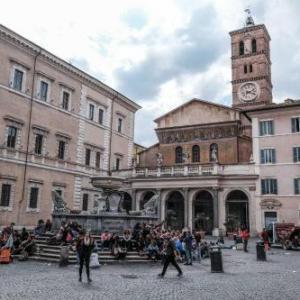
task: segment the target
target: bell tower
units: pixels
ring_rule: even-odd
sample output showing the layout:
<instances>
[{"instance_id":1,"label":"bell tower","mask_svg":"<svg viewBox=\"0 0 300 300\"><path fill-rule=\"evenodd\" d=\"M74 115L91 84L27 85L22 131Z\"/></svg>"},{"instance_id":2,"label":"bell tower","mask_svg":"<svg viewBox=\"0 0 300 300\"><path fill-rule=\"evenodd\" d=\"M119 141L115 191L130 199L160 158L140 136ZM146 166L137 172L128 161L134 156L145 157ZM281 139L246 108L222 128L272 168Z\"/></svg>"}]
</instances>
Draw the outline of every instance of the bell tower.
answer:
<instances>
[{"instance_id":1,"label":"bell tower","mask_svg":"<svg viewBox=\"0 0 300 300\"><path fill-rule=\"evenodd\" d=\"M271 62L270 57L270 36L264 24L259 25L255 25L249 9L246 10L247 16L245 26L241 29L230 32L232 53L232 97L233 101L232 106L244 109L251 107L264 105L272 102Z\"/></svg>"}]
</instances>

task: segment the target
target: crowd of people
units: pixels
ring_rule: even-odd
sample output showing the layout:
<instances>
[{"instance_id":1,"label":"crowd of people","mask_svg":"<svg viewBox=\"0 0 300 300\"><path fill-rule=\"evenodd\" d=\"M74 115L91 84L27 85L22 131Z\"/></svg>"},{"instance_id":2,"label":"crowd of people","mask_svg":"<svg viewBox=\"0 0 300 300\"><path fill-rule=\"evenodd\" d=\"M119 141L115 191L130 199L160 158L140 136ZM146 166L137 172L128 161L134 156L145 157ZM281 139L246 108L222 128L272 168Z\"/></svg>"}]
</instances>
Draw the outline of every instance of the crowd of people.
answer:
<instances>
[{"instance_id":1,"label":"crowd of people","mask_svg":"<svg viewBox=\"0 0 300 300\"><path fill-rule=\"evenodd\" d=\"M5 227L2 231L0 235L0 252L1 262L10 263L12 255L19 255L19 260L27 260L28 256L33 255L36 250L36 245L33 236L27 231L25 227L19 232L14 229L15 224L11 222L10 226Z\"/></svg>"}]
</instances>

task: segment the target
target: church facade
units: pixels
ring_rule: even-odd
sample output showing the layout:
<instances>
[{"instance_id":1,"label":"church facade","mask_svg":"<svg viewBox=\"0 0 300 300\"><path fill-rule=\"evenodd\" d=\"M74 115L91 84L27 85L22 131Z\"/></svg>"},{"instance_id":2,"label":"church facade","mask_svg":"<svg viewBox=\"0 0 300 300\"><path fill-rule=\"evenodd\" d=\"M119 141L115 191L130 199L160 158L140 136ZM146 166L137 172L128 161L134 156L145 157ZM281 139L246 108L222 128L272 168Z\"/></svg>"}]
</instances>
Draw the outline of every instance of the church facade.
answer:
<instances>
[{"instance_id":1,"label":"church facade","mask_svg":"<svg viewBox=\"0 0 300 300\"><path fill-rule=\"evenodd\" d=\"M261 182L273 172L260 163L257 143L257 118L253 122L252 118L257 112L266 110L272 115L272 108L278 106L272 102L272 92L270 46L270 37L265 25L255 25L251 16L248 16L246 24L243 28L230 32L232 56L232 106L230 107L198 99L193 99L156 119L158 143L141 152L139 156L139 163L127 180L128 192L133 200L133 209L142 210L144 204L155 194L159 195L161 200L158 210L160 219L166 221L166 227L177 228L187 227L212 233L218 229L224 229L229 233L243 226L247 226L254 235L271 221L291 221L299 224L300 195L291 193L293 204L279 200L275 190L268 190L262 195ZM295 193L299 193L299 172L294 170ZM266 199L273 199L274 206L265 206ZM281 110L290 110L289 104L281 104ZM295 149L300 142L300 138L297 134L292 137L297 139ZM264 137L259 137L260 144L264 145ZM287 164L285 168L290 168L292 164ZM274 214L274 208L280 211ZM291 207L296 209L293 215ZM280 173L278 164L276 171ZM256 129L253 133L253 123Z\"/></svg>"}]
</instances>

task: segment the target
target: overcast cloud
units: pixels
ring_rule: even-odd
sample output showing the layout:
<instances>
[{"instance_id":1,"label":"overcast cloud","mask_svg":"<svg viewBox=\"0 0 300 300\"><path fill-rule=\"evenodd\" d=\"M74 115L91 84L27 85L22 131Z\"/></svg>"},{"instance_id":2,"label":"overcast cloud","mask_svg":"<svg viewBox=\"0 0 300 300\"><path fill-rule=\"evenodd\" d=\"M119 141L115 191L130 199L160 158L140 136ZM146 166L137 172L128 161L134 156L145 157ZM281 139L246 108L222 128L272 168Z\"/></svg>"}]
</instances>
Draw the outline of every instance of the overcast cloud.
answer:
<instances>
[{"instance_id":1,"label":"overcast cloud","mask_svg":"<svg viewBox=\"0 0 300 300\"><path fill-rule=\"evenodd\" d=\"M252 0L247 1L241 0L119 0L101 1L52 0L46 3L36 0L17 1L12 0L1 3L0 22L10 28L101 80L143 106L136 116L136 142L148 146L156 142L153 119L194 97L212 101L231 106L231 93L230 40L228 32L242 27L245 19L244 9L250 5L256 24L265 23L272 38L271 47L273 91L274 101L281 102L287 97L299 99L300 95L300 0L270 0L266 1Z\"/></svg>"}]
</instances>

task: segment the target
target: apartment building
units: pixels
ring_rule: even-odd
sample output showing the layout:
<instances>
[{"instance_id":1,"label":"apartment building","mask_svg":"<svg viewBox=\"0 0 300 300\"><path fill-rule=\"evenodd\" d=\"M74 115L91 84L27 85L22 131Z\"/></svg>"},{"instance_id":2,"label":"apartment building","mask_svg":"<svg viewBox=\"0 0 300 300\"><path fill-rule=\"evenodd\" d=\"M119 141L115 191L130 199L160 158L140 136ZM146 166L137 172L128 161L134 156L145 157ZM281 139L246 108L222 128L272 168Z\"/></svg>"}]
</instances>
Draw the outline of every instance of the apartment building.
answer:
<instances>
[{"instance_id":1,"label":"apartment building","mask_svg":"<svg viewBox=\"0 0 300 300\"><path fill-rule=\"evenodd\" d=\"M14 221L19 226L34 226L39 219L50 218L53 207L52 194L54 190L63 197L70 209L87 211L93 207L95 199L99 197L101 192L91 186L90 177L110 174L110 170L130 168L132 163L135 112L141 107L128 98L96 79L7 28L0 26L0 218L0 227Z\"/></svg>"},{"instance_id":2,"label":"apartment building","mask_svg":"<svg viewBox=\"0 0 300 300\"><path fill-rule=\"evenodd\" d=\"M253 148L253 157L256 168L256 172L259 176L256 188L256 224L259 231L264 227L274 221L285 222L292 222L296 224L300 224L300 101L288 99L284 103L278 104L274 104L248 111L246 113L252 120Z\"/></svg>"}]
</instances>

